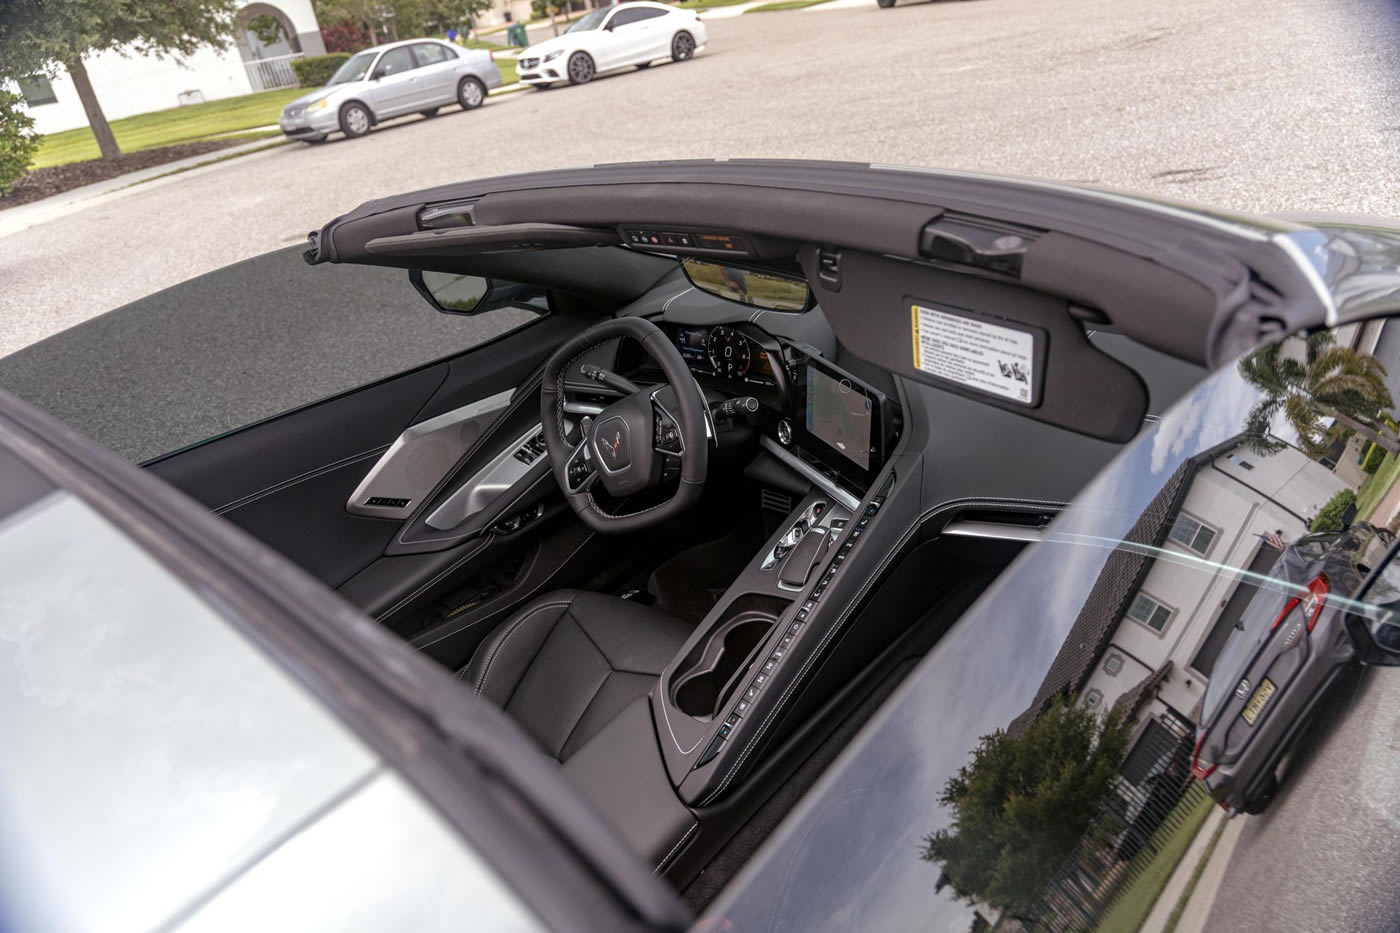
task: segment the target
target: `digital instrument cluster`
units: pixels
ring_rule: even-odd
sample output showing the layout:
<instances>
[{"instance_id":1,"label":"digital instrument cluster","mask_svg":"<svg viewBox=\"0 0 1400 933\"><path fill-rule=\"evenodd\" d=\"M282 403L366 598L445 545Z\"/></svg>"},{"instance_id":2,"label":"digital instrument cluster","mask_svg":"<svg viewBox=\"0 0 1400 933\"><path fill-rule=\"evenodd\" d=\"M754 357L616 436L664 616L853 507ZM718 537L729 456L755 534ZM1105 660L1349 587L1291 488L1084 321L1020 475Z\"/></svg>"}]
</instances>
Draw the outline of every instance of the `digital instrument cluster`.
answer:
<instances>
[{"instance_id":1,"label":"digital instrument cluster","mask_svg":"<svg viewBox=\"0 0 1400 933\"><path fill-rule=\"evenodd\" d=\"M772 359L767 351L746 335L728 326L696 327L682 325L671 329L672 338L690 369L695 373L748 384L771 386L776 385Z\"/></svg>"}]
</instances>

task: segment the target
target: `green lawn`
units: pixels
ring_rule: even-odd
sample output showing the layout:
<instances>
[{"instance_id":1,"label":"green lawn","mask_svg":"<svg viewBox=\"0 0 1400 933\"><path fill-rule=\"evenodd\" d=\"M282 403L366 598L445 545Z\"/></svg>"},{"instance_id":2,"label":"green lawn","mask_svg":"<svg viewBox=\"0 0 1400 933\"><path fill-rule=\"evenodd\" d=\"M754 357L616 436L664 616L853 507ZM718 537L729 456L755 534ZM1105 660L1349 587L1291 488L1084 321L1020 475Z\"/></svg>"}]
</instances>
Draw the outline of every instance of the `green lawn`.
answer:
<instances>
[{"instance_id":1,"label":"green lawn","mask_svg":"<svg viewBox=\"0 0 1400 933\"><path fill-rule=\"evenodd\" d=\"M745 15L752 13L799 9L819 5L830 0L778 0L778 2L765 3L743 11Z\"/></svg>"},{"instance_id":2,"label":"green lawn","mask_svg":"<svg viewBox=\"0 0 1400 933\"><path fill-rule=\"evenodd\" d=\"M1385 494L1400 477L1400 458L1388 453L1376 472L1368 476L1359 489L1357 495L1357 520L1368 520Z\"/></svg>"},{"instance_id":3,"label":"green lawn","mask_svg":"<svg viewBox=\"0 0 1400 933\"><path fill-rule=\"evenodd\" d=\"M495 63L500 71L502 78L502 86L510 85L516 83L518 79L516 59L503 58L496 59Z\"/></svg>"},{"instance_id":4,"label":"green lawn","mask_svg":"<svg viewBox=\"0 0 1400 933\"><path fill-rule=\"evenodd\" d=\"M251 129L276 123L285 104L307 91L298 88L269 91L143 114L110 122L118 143L124 151L131 152L196 140L213 135ZM101 155L91 130L85 127L44 136L33 167L38 168L97 158Z\"/></svg>"},{"instance_id":5,"label":"green lawn","mask_svg":"<svg viewBox=\"0 0 1400 933\"><path fill-rule=\"evenodd\" d=\"M1158 847L1155 855L1151 855L1152 846L1145 847L1141 857L1146 861L1138 877L1122 890L1097 927L1097 933L1129 933L1140 929L1170 877L1209 814L1214 802L1202 792L1189 792L1177 806L1178 811L1184 810L1184 817L1174 831L1167 829L1173 819L1166 819L1151 842Z\"/></svg>"}]
</instances>

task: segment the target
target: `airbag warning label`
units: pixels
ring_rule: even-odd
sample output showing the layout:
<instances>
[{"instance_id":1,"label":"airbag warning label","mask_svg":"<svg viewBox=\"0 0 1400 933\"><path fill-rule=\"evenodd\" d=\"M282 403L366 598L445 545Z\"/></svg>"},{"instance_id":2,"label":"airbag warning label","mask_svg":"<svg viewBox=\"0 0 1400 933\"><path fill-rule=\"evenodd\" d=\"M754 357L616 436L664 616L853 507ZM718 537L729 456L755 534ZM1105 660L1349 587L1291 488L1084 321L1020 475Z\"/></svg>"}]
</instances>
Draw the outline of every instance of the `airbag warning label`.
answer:
<instances>
[{"instance_id":1,"label":"airbag warning label","mask_svg":"<svg viewBox=\"0 0 1400 933\"><path fill-rule=\"evenodd\" d=\"M1027 405L1033 404L1035 341L1033 334L970 317L912 304L911 309L914 368L927 374Z\"/></svg>"}]
</instances>

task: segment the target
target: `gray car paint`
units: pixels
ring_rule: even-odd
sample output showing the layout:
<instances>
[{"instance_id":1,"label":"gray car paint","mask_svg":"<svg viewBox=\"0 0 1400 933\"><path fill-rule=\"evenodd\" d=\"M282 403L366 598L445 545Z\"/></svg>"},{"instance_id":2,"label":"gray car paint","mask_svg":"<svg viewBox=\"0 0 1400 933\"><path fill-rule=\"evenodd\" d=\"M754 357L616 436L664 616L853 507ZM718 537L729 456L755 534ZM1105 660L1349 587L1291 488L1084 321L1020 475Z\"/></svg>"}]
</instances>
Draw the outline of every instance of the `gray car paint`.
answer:
<instances>
[{"instance_id":1,"label":"gray car paint","mask_svg":"<svg viewBox=\"0 0 1400 933\"><path fill-rule=\"evenodd\" d=\"M238 921L255 915L284 924L300 902L309 922L298 929L450 929L468 909L487 929L520 930L538 927L500 881L435 814L335 717L229 626L210 597L187 587L83 502L64 492L51 492L0 523L0 746L6 750L0 762L0 929L135 931L178 928L191 917L195 929L249 929ZM387 871L418 862L422 871L414 885L383 884ZM317 892L341 905L333 911Z\"/></svg>"}]
</instances>

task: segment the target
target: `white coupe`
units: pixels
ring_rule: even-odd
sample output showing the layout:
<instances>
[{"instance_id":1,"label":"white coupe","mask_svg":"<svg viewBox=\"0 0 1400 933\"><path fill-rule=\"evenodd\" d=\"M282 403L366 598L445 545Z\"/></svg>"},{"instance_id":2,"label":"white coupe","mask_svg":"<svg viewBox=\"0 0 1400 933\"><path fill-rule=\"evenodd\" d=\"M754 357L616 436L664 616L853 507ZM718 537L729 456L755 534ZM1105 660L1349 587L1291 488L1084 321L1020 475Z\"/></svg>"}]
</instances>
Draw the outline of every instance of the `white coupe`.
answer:
<instances>
[{"instance_id":1,"label":"white coupe","mask_svg":"<svg viewBox=\"0 0 1400 933\"><path fill-rule=\"evenodd\" d=\"M628 66L645 68L658 59L687 60L707 41L707 32L697 13L647 0L633 0L593 11L573 23L565 33L525 49L517 61L519 81L541 88L566 80L572 84L586 83L599 73Z\"/></svg>"}]
</instances>

